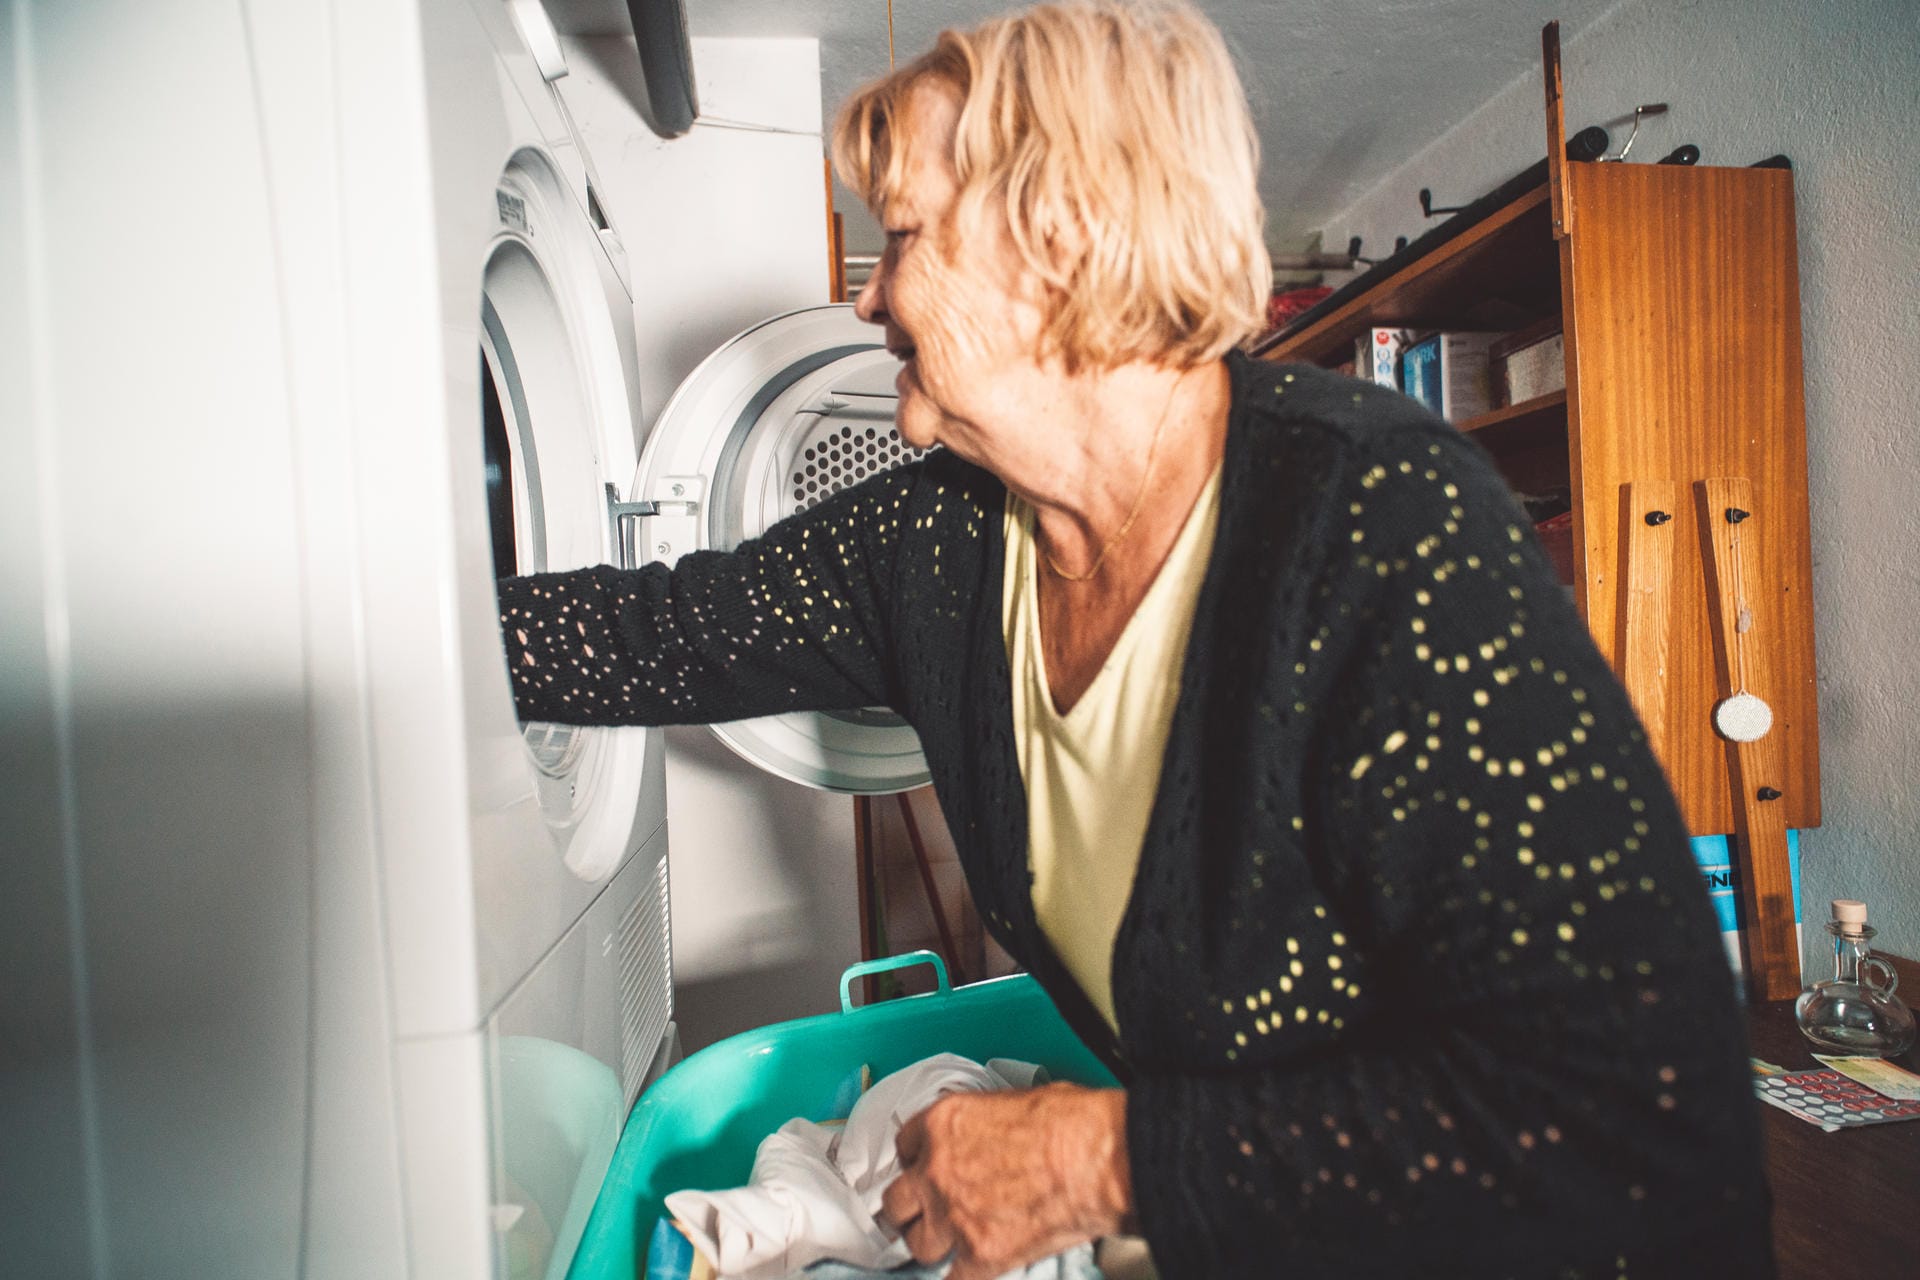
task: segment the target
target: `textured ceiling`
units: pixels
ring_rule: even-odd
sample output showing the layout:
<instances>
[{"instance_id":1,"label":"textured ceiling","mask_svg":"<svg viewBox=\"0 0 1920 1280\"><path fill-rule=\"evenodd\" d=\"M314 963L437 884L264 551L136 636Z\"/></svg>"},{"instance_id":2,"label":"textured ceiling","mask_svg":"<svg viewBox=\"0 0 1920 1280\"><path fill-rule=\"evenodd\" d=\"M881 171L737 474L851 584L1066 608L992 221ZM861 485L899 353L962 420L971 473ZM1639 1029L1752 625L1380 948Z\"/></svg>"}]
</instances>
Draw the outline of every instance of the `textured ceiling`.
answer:
<instances>
[{"instance_id":1,"label":"textured ceiling","mask_svg":"<svg viewBox=\"0 0 1920 1280\"><path fill-rule=\"evenodd\" d=\"M1540 60L1539 29L1558 17L1565 38L1600 16L1615 0L1320 0L1312 4L1279 0L1200 0L1198 5L1221 27L1242 69L1263 147L1262 185L1273 247L1284 251L1305 248L1310 234L1410 156ZM690 31L694 36L813 36L820 41L823 103L828 118L851 88L887 70L887 0L685 0ZM965 25L1009 8L1005 0L894 0L894 41L901 61L927 49L941 27ZM849 249L876 249L878 233L856 208L847 208ZM548 0L553 8L587 8L610 0Z\"/></svg>"}]
</instances>

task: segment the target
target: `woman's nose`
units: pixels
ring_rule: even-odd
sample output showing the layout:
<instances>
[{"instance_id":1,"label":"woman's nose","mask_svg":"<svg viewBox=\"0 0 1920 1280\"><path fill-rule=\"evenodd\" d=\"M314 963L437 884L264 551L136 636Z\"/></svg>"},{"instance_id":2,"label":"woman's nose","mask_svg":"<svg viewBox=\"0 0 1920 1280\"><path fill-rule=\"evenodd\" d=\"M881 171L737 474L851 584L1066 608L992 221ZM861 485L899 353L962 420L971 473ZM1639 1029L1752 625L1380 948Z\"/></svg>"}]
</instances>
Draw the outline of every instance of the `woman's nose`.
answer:
<instances>
[{"instance_id":1,"label":"woman's nose","mask_svg":"<svg viewBox=\"0 0 1920 1280\"><path fill-rule=\"evenodd\" d=\"M884 297L887 265L884 255L859 292L855 301L856 316L867 323L885 324L887 316Z\"/></svg>"}]
</instances>

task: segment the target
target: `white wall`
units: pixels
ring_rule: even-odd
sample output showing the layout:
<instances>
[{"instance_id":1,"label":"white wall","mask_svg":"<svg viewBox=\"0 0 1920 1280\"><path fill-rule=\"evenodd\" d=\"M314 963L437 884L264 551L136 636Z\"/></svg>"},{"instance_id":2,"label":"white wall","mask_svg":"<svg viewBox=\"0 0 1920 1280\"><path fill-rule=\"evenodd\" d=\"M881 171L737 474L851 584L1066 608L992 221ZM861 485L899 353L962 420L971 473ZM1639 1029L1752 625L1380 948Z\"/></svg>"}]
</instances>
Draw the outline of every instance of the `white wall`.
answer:
<instances>
[{"instance_id":1,"label":"white wall","mask_svg":"<svg viewBox=\"0 0 1920 1280\"><path fill-rule=\"evenodd\" d=\"M1920 956L1920 664L1914 657L1920 618L1920 442L1914 389L1920 354L1920 16L1911 0L1627 0L1568 42L1564 52L1568 132L1629 114L1635 104L1668 101L1671 113L1644 126L1633 156L1656 159L1684 141L1699 145L1703 163L1738 166L1783 152L1796 163L1822 745L1824 826L1806 836L1802 900L1812 965L1824 966L1828 899L1865 899L1886 950ZM1429 185L1439 205L1463 203L1511 176L1544 153L1542 93L1537 70L1495 97L1326 226L1330 245L1362 234L1369 251L1386 252L1396 235L1423 232L1416 191Z\"/></svg>"},{"instance_id":2,"label":"white wall","mask_svg":"<svg viewBox=\"0 0 1920 1280\"><path fill-rule=\"evenodd\" d=\"M678 384L714 347L754 323L780 312L829 301L818 41L811 39L714 38L691 41L701 119L681 138L662 140L642 123L621 92L636 58L630 38L568 41L571 74L559 84L592 155L608 213L627 248L633 279L642 390L649 425Z\"/></svg>"},{"instance_id":3,"label":"white wall","mask_svg":"<svg viewBox=\"0 0 1920 1280\"><path fill-rule=\"evenodd\" d=\"M631 41L589 39L567 42L571 74L560 84L594 162L605 209L626 247L632 276L644 412L648 428L676 387L710 352L747 326L783 312L829 300L818 49L815 39L693 39L691 43L702 121L680 139L660 140L630 107L621 86L633 84ZM667 767L677 1018L688 1050L753 1026L837 1007L839 973L859 957L851 800L780 781L741 763L705 729L669 730Z\"/></svg>"}]
</instances>

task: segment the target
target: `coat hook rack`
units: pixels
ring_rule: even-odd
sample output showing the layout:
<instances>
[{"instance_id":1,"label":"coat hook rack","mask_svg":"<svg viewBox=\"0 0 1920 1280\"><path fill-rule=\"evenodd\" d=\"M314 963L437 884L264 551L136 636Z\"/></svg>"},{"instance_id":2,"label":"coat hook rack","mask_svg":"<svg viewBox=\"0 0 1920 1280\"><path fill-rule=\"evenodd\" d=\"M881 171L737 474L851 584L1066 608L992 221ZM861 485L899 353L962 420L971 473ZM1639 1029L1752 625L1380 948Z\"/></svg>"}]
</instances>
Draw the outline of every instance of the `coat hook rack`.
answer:
<instances>
[{"instance_id":1,"label":"coat hook rack","mask_svg":"<svg viewBox=\"0 0 1920 1280\"><path fill-rule=\"evenodd\" d=\"M1643 118L1666 114L1670 108L1665 102L1639 105L1633 110L1632 127L1629 137L1618 154L1610 156L1603 155L1597 158L1605 162L1624 162L1633 145Z\"/></svg>"},{"instance_id":2,"label":"coat hook rack","mask_svg":"<svg viewBox=\"0 0 1920 1280\"><path fill-rule=\"evenodd\" d=\"M1564 151L1565 159L1573 161L1617 161L1625 159L1635 137L1631 134L1618 156L1606 155L1611 143L1610 135L1604 127L1595 125L1584 128L1566 140ZM1422 188L1419 193L1419 202L1423 215L1429 218L1460 212L1465 206L1434 207L1430 188ZM1664 159L1662 163L1691 164L1698 160L1698 148L1681 147ZM1664 102L1636 107L1633 119L1635 136L1642 116L1665 114L1669 108ZM1692 151L1692 159L1680 158L1688 151Z\"/></svg>"}]
</instances>

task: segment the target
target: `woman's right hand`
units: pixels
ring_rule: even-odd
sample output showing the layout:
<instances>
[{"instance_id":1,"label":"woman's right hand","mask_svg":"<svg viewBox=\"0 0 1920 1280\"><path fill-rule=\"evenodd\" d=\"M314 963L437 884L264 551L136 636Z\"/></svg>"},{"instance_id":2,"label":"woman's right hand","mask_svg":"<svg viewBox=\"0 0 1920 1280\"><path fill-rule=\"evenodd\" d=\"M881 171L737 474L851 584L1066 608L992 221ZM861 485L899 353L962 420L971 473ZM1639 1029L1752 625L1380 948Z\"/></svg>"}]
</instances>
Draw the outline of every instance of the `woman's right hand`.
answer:
<instances>
[{"instance_id":1,"label":"woman's right hand","mask_svg":"<svg viewBox=\"0 0 1920 1280\"><path fill-rule=\"evenodd\" d=\"M948 1280L989 1280L1093 1240L1122 1231L1132 1209L1125 1132L1125 1092L1054 1084L1028 1091L951 1094L904 1124L896 1140L902 1172L883 1197L883 1219L904 1237L916 1260L924 1264L953 1258Z\"/></svg>"}]
</instances>

